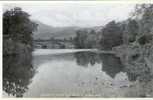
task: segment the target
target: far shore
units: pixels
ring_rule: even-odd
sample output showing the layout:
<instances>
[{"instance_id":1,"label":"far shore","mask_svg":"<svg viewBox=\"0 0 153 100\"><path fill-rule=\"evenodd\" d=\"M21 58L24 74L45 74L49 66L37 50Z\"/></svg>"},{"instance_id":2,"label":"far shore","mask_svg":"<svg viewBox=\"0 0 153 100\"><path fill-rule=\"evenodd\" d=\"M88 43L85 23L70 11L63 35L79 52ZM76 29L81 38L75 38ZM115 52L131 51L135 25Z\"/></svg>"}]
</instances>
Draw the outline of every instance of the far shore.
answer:
<instances>
[{"instance_id":1,"label":"far shore","mask_svg":"<svg viewBox=\"0 0 153 100\"><path fill-rule=\"evenodd\" d=\"M35 56L38 55L36 56L41 55L57 54L70 53L81 52L85 52L90 51L88 52L102 53L113 54L116 52L110 51L105 51L97 49L36 49L33 51L33 55Z\"/></svg>"}]
</instances>

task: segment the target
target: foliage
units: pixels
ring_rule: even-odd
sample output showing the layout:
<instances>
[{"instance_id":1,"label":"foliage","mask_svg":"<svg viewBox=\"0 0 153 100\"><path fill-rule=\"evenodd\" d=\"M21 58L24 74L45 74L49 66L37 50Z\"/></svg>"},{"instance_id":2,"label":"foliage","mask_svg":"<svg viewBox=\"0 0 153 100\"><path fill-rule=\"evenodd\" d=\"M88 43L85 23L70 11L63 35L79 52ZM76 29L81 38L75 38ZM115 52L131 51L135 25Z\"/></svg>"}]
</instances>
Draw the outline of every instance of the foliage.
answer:
<instances>
[{"instance_id":1,"label":"foliage","mask_svg":"<svg viewBox=\"0 0 153 100\"><path fill-rule=\"evenodd\" d=\"M137 21L133 19L130 19L126 21L127 23L124 30L123 31L123 40L125 44L129 44L130 42L134 42L136 39L136 37L139 31L139 26Z\"/></svg>"},{"instance_id":2,"label":"foliage","mask_svg":"<svg viewBox=\"0 0 153 100\"><path fill-rule=\"evenodd\" d=\"M112 47L117 46L121 44L122 44L123 40L122 38L122 34L121 27L119 27L119 24L114 21L109 22L102 30L101 33L102 34L100 44L102 48L103 49L107 49L105 50L112 49Z\"/></svg>"},{"instance_id":3,"label":"foliage","mask_svg":"<svg viewBox=\"0 0 153 100\"><path fill-rule=\"evenodd\" d=\"M139 82L144 84L143 87L145 87L146 83L148 83L152 80L153 80L153 39L153 5L151 4L143 4L141 5L137 5L134 14L133 12L134 16L131 17L127 20L120 22L121 31L123 36L123 44L113 47L113 51L116 51L116 54L121 58L121 62L123 63L125 67L124 70L127 74L129 78L130 81L134 81L138 80ZM147 91L142 95L146 96Z\"/></svg>"},{"instance_id":4,"label":"foliage","mask_svg":"<svg viewBox=\"0 0 153 100\"><path fill-rule=\"evenodd\" d=\"M153 14L153 5L151 4L143 4L141 5L136 5L135 11L134 14L135 20L136 18L139 22L139 28L140 26L139 30L139 34L145 34L152 33L153 29L152 31L153 23L152 25L153 21L153 16L152 18Z\"/></svg>"},{"instance_id":5,"label":"foliage","mask_svg":"<svg viewBox=\"0 0 153 100\"><path fill-rule=\"evenodd\" d=\"M26 44L31 44L32 40L32 34L34 30L35 32L37 25L38 24L33 23L29 18L30 15L27 13L21 10L23 9L16 7L14 9L8 10L5 12L4 11L3 18L3 35L6 36L7 36L14 41L18 41Z\"/></svg>"},{"instance_id":6,"label":"foliage","mask_svg":"<svg viewBox=\"0 0 153 100\"><path fill-rule=\"evenodd\" d=\"M85 30L78 30L76 33L76 37L74 38L74 42L75 48L80 48L78 49L87 48L96 48L97 44L97 35L96 37L97 33L93 30L90 30L90 31L83 29Z\"/></svg>"},{"instance_id":7,"label":"foliage","mask_svg":"<svg viewBox=\"0 0 153 100\"><path fill-rule=\"evenodd\" d=\"M132 27L136 26L136 28L133 28L133 30L130 28L129 32L127 35L128 38L131 34L134 35L135 39L132 43L128 44L124 44L119 46L113 49L117 51L117 53L121 58L123 63L126 67L126 71L128 75L132 75L133 79L132 77L131 80L135 80L137 79L140 81L147 82L151 80L152 80L153 72L153 64L152 66L153 58L152 54L153 52L153 29L153 5L149 4L143 4L141 5L137 5L134 14L134 21ZM129 25L126 26L129 27ZM132 34L135 33L137 34ZM134 24L135 22L135 26ZM149 65L148 63L149 61Z\"/></svg>"},{"instance_id":8,"label":"foliage","mask_svg":"<svg viewBox=\"0 0 153 100\"><path fill-rule=\"evenodd\" d=\"M32 34L36 29L37 25L30 20L29 18L29 14L21 10L21 8L15 7L14 9L8 10L3 14L3 90L10 95L12 95L18 97L22 97L24 93L28 88L28 84L30 83L31 79L33 76L35 71L32 65L32 39Z\"/></svg>"}]
</instances>

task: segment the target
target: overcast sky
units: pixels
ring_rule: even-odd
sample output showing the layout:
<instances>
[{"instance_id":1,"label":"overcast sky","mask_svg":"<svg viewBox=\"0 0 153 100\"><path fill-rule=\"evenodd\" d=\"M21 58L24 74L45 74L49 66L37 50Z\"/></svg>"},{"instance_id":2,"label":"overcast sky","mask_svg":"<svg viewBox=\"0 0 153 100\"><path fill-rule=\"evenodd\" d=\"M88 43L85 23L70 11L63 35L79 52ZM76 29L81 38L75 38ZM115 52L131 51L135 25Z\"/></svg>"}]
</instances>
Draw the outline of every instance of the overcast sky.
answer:
<instances>
[{"instance_id":1,"label":"overcast sky","mask_svg":"<svg viewBox=\"0 0 153 100\"><path fill-rule=\"evenodd\" d=\"M66 26L73 26L88 27L105 25L107 23L112 20L121 21L127 19L132 11L134 10L134 4L123 4L101 3L97 4L99 3L52 3L50 4L8 4L4 6L4 10L5 9L11 8L15 6L20 7L31 15L31 19L37 20L45 24L47 24L56 27L61 26L59 27Z\"/></svg>"}]
</instances>

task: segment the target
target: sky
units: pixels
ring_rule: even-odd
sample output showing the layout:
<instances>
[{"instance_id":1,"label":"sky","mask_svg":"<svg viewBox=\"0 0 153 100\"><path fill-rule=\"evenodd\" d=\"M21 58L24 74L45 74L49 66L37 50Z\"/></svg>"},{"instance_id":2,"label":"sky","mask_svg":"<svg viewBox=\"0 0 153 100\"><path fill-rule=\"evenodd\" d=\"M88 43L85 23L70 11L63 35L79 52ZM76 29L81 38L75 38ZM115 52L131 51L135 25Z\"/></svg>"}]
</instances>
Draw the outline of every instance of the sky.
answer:
<instances>
[{"instance_id":1,"label":"sky","mask_svg":"<svg viewBox=\"0 0 153 100\"><path fill-rule=\"evenodd\" d=\"M135 10L134 9L135 4L115 3L116 4L110 3L69 3L64 2L60 3L52 2L53 3L45 4L7 4L4 6L4 10L9 9L15 7L21 7L23 11L25 11L31 15L30 19L31 18L33 20L37 20L43 23L54 27L73 26L85 27L102 26L113 20L120 21L125 20L129 17L131 12Z\"/></svg>"}]
</instances>

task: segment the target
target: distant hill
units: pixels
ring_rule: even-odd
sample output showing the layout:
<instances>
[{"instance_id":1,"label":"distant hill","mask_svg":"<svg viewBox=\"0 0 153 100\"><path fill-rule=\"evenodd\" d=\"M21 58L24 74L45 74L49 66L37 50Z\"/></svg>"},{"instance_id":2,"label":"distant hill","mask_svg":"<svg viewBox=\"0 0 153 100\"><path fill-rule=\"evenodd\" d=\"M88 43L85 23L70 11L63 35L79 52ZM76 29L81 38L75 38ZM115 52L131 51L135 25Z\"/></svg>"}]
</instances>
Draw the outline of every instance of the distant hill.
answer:
<instances>
[{"instance_id":1,"label":"distant hill","mask_svg":"<svg viewBox=\"0 0 153 100\"><path fill-rule=\"evenodd\" d=\"M76 31L80 29L84 29L83 28L77 27L53 27L42 23L38 21L34 21L38 24L38 30L36 32L35 31L33 36L35 40L36 39L50 39L52 37L60 39L74 37L76 35ZM98 30L102 27L99 26L98 27L94 27L92 28L94 29L97 30ZM88 29L93 29L89 28L85 28Z\"/></svg>"}]
</instances>

